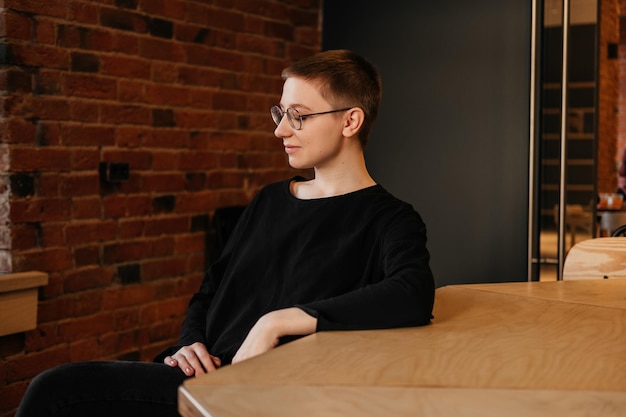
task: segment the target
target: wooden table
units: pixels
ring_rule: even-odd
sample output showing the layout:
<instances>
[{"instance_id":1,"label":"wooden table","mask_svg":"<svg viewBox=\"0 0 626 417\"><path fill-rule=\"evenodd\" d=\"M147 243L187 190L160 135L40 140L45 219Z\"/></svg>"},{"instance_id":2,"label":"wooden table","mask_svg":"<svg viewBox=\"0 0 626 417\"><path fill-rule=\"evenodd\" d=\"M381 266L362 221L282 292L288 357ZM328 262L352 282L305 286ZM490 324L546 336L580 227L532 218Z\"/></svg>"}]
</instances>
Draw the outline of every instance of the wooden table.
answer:
<instances>
[{"instance_id":1,"label":"wooden table","mask_svg":"<svg viewBox=\"0 0 626 417\"><path fill-rule=\"evenodd\" d=\"M277 348L263 355L205 376L188 380L179 390L179 410L184 417L199 416L229 417L238 416L531 416L626 416L626 280L598 280L464 285L443 287L437 290L433 324L425 327L387 330L342 332L321 332Z\"/></svg>"}]
</instances>

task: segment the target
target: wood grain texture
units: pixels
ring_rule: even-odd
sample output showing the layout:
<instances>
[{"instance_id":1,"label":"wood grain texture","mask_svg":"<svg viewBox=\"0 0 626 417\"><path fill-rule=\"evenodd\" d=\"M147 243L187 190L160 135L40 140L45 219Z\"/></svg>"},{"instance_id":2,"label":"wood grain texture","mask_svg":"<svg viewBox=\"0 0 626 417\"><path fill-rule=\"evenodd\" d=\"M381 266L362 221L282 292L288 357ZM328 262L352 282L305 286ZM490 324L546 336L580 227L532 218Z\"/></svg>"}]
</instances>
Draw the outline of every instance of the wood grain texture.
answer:
<instances>
[{"instance_id":1,"label":"wood grain texture","mask_svg":"<svg viewBox=\"0 0 626 417\"><path fill-rule=\"evenodd\" d=\"M508 294L541 299L608 307L626 309L626 284L623 280L607 279L600 283L596 280L553 282L529 282L509 283L505 285L495 284L467 284L459 287L482 291L487 291L504 294Z\"/></svg>"},{"instance_id":2,"label":"wood grain texture","mask_svg":"<svg viewBox=\"0 0 626 417\"><path fill-rule=\"evenodd\" d=\"M626 237L605 237L585 240L578 243L571 248L567 254L564 265L563 274L563 280L597 279L612 278L626 278Z\"/></svg>"},{"instance_id":3,"label":"wood grain texture","mask_svg":"<svg viewBox=\"0 0 626 417\"><path fill-rule=\"evenodd\" d=\"M321 332L280 347L258 357L199 378L188 380L181 391L197 400L196 409L216 406L214 398L205 397L214 390L230 387L246 398L255 391L247 386L261 387L279 392L287 403L299 410L304 406L290 390L312 390L327 398L332 406L344 407L347 398L332 399L328 386L351 388L345 395L363 395L363 407L376 409L377 400L373 388L390 396L407 395L393 390L412 389L440 389L446 399L454 390L460 404L468 398L477 398L476 407L481 407L481 395L468 393L485 391L503 393L503 405L510 392L525 392L521 399L544 398L542 392L562 392L574 402L590 393L619 393L620 399L626 391L626 308L602 302L602 293L626 292L626 280L617 280L604 287L608 280L562 282L536 288L515 284L492 284L507 287L495 291L489 284L445 287L437 289L433 324L424 327L386 330L341 332ZM599 295L589 304L584 302L586 295L595 288ZM404 398L401 407L412 410L415 404ZM610 409L613 405L613 400L597 400ZM181 397L181 407L189 403ZM216 416L229 416L217 411ZM531 402L529 410L538 404ZM464 415L490 415L478 413Z\"/></svg>"},{"instance_id":4,"label":"wood grain texture","mask_svg":"<svg viewBox=\"0 0 626 417\"><path fill-rule=\"evenodd\" d=\"M267 417L292 417L296 415L311 417L349 416L374 417L386 416L403 417L427 416L431 417L470 416L493 417L528 417L551 416L585 417L590 416L615 417L623 416L626 409L626 396L619 392L578 391L576 396L566 391L487 390L469 389L448 389L401 387L289 386L243 385L215 386L207 389L197 386L187 387L179 393L180 404L189 404L190 399L201 398L205 408L189 407L180 413L187 417L239 417L244 416Z\"/></svg>"},{"instance_id":5,"label":"wood grain texture","mask_svg":"<svg viewBox=\"0 0 626 417\"><path fill-rule=\"evenodd\" d=\"M48 280L48 274L40 272L26 272L3 275L0 276L0 336L26 331L36 328L37 324L37 318L38 286L46 285Z\"/></svg>"}]
</instances>

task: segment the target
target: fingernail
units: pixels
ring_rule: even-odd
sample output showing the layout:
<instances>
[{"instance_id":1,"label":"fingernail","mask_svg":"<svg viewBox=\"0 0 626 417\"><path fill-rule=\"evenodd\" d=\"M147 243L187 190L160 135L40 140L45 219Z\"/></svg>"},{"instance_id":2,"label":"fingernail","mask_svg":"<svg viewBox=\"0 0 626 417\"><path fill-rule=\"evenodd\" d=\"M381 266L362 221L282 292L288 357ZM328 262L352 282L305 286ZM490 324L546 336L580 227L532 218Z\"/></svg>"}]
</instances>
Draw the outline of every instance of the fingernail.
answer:
<instances>
[{"instance_id":1,"label":"fingernail","mask_svg":"<svg viewBox=\"0 0 626 417\"><path fill-rule=\"evenodd\" d=\"M187 374L189 374L193 371L189 368L185 368L185 373Z\"/></svg>"}]
</instances>

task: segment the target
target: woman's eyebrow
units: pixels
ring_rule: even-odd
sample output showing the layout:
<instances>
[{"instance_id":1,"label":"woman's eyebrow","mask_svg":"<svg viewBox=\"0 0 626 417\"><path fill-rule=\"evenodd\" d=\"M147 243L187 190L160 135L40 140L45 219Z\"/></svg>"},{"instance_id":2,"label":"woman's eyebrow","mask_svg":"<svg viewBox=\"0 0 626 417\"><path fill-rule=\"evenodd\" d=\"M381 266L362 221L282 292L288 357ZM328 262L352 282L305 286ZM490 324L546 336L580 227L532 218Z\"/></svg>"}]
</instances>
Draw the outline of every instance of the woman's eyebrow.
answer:
<instances>
[{"instance_id":1,"label":"woman's eyebrow","mask_svg":"<svg viewBox=\"0 0 626 417\"><path fill-rule=\"evenodd\" d=\"M291 108L301 110L299 109L306 110L311 110L311 108L303 104L298 103L294 103L288 106L286 106L282 103L279 103L279 104L282 109Z\"/></svg>"}]
</instances>

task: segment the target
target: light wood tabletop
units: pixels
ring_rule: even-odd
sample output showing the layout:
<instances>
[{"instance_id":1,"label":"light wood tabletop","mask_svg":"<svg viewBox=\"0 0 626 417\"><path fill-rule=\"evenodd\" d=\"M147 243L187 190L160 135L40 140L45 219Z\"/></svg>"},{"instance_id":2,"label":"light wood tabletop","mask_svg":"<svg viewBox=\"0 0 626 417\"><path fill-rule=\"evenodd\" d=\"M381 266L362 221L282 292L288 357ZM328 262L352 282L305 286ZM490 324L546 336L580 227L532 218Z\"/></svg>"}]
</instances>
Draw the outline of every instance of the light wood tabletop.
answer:
<instances>
[{"instance_id":1,"label":"light wood tabletop","mask_svg":"<svg viewBox=\"0 0 626 417\"><path fill-rule=\"evenodd\" d=\"M433 324L424 327L373 331L321 332L301 339L239 364L225 367L211 374L186 381L179 391L179 408L183 416L204 416L227 417L237 415L382 415L460 415L474 416L505 415L527 416L544 415L626 415L626 279L569 282L484 284L450 286L437 289Z\"/></svg>"}]
</instances>

